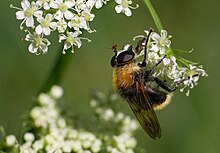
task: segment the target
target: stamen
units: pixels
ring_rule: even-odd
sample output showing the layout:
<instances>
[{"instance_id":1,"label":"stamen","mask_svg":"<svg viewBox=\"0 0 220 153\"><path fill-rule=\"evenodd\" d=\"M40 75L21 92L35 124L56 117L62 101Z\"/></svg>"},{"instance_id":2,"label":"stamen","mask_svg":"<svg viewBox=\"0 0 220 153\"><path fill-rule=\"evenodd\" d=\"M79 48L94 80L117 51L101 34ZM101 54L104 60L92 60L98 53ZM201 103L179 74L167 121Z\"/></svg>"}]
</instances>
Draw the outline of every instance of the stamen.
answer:
<instances>
[{"instance_id":1,"label":"stamen","mask_svg":"<svg viewBox=\"0 0 220 153\"><path fill-rule=\"evenodd\" d=\"M20 30L23 30L24 27L22 26L27 19L26 17L21 23L20 26Z\"/></svg>"},{"instance_id":2,"label":"stamen","mask_svg":"<svg viewBox=\"0 0 220 153\"><path fill-rule=\"evenodd\" d=\"M71 53L75 53L73 44L72 47Z\"/></svg>"},{"instance_id":3,"label":"stamen","mask_svg":"<svg viewBox=\"0 0 220 153\"><path fill-rule=\"evenodd\" d=\"M94 30L91 29L88 21L86 21L87 27L88 27L87 31L90 33L96 32L95 28Z\"/></svg>"},{"instance_id":4,"label":"stamen","mask_svg":"<svg viewBox=\"0 0 220 153\"><path fill-rule=\"evenodd\" d=\"M95 28L94 30L89 29L88 32L91 33L96 32Z\"/></svg>"},{"instance_id":5,"label":"stamen","mask_svg":"<svg viewBox=\"0 0 220 153\"><path fill-rule=\"evenodd\" d=\"M23 30L29 34L31 34L31 32L27 29Z\"/></svg>"},{"instance_id":6,"label":"stamen","mask_svg":"<svg viewBox=\"0 0 220 153\"><path fill-rule=\"evenodd\" d=\"M91 40L87 38L81 37L77 37L84 40L88 40L86 41L91 42Z\"/></svg>"},{"instance_id":7,"label":"stamen","mask_svg":"<svg viewBox=\"0 0 220 153\"><path fill-rule=\"evenodd\" d=\"M63 49L62 53L65 54L66 54L66 51Z\"/></svg>"},{"instance_id":8,"label":"stamen","mask_svg":"<svg viewBox=\"0 0 220 153\"><path fill-rule=\"evenodd\" d=\"M133 40L134 41L136 40L134 39L140 38L144 38L146 37L142 35L138 35L134 37Z\"/></svg>"},{"instance_id":9,"label":"stamen","mask_svg":"<svg viewBox=\"0 0 220 153\"><path fill-rule=\"evenodd\" d=\"M132 9L137 9L139 6L137 3L136 6L133 7L131 6L128 7Z\"/></svg>"},{"instance_id":10,"label":"stamen","mask_svg":"<svg viewBox=\"0 0 220 153\"><path fill-rule=\"evenodd\" d=\"M78 11L74 8L67 8L76 12Z\"/></svg>"},{"instance_id":11,"label":"stamen","mask_svg":"<svg viewBox=\"0 0 220 153\"><path fill-rule=\"evenodd\" d=\"M10 4L10 8L16 9L21 11L23 9L13 6L13 4Z\"/></svg>"},{"instance_id":12,"label":"stamen","mask_svg":"<svg viewBox=\"0 0 220 153\"><path fill-rule=\"evenodd\" d=\"M94 0L92 4L89 9L91 13L91 11L97 1L95 0ZM105 4L107 3L104 3L104 0L103 3Z\"/></svg>"}]
</instances>

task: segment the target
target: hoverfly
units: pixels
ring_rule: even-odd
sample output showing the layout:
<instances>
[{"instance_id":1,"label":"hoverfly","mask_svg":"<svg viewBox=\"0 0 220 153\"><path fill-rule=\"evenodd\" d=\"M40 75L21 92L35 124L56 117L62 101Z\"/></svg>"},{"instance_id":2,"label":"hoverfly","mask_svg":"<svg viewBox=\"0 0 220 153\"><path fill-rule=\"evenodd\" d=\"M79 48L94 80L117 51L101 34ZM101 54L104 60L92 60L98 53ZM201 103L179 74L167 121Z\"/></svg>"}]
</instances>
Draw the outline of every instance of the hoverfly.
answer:
<instances>
[{"instance_id":1,"label":"hoverfly","mask_svg":"<svg viewBox=\"0 0 220 153\"><path fill-rule=\"evenodd\" d=\"M163 58L155 65L151 69L147 69L147 60L146 62L147 54L147 48L148 42L153 31L151 28L148 35L138 42L136 48L133 48L131 44L126 50L118 51L115 45L112 49L115 53L111 60L111 65L114 69L113 74L113 85L115 89L119 94L122 97L127 101L134 114L144 130L151 138L156 139L161 137L161 128L154 110L160 109L169 103L172 97L172 92L177 88L166 85L166 82L161 80L153 75L157 66L162 62ZM140 63L136 61L137 56L144 48L144 60ZM150 84L153 80L160 87L152 87Z\"/></svg>"}]
</instances>

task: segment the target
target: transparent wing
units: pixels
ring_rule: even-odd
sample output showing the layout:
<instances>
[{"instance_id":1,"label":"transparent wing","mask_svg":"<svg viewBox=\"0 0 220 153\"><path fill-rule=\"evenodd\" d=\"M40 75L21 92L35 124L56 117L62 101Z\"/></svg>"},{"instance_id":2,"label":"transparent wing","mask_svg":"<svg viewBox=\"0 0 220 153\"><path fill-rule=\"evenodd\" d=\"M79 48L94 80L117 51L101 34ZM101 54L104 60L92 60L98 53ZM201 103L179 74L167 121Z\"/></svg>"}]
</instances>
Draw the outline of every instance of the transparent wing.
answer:
<instances>
[{"instance_id":1,"label":"transparent wing","mask_svg":"<svg viewBox=\"0 0 220 153\"><path fill-rule=\"evenodd\" d=\"M133 100L129 102L128 102L137 119L140 123L142 127L145 131L151 138L156 139L161 137L161 129L156 115L150 103L150 100L145 89L143 82L139 81L137 81L136 83L137 91L138 89L137 94Z\"/></svg>"}]
</instances>

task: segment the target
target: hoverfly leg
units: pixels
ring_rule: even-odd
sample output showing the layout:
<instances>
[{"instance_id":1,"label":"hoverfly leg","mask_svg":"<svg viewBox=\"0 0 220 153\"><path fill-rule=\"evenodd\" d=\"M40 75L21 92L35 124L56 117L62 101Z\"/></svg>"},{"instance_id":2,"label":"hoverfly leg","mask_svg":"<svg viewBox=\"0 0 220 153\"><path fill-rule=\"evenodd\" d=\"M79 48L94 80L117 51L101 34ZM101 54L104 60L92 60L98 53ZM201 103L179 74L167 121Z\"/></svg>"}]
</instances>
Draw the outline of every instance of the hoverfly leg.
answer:
<instances>
[{"instance_id":1,"label":"hoverfly leg","mask_svg":"<svg viewBox=\"0 0 220 153\"><path fill-rule=\"evenodd\" d=\"M167 85L164 81L161 80L156 77L155 76L154 80L160 87L169 92L172 92L176 90L177 88L177 86L176 85L172 86Z\"/></svg>"},{"instance_id":2,"label":"hoverfly leg","mask_svg":"<svg viewBox=\"0 0 220 153\"><path fill-rule=\"evenodd\" d=\"M163 59L167 56L165 54L164 57L157 62L153 67L152 70L154 70L158 65L162 63Z\"/></svg>"},{"instance_id":3,"label":"hoverfly leg","mask_svg":"<svg viewBox=\"0 0 220 153\"><path fill-rule=\"evenodd\" d=\"M150 37L150 36L153 31L153 29L150 29L145 41L144 48L144 57L143 61L140 66L144 67L148 64L146 62L147 56L147 47Z\"/></svg>"}]
</instances>

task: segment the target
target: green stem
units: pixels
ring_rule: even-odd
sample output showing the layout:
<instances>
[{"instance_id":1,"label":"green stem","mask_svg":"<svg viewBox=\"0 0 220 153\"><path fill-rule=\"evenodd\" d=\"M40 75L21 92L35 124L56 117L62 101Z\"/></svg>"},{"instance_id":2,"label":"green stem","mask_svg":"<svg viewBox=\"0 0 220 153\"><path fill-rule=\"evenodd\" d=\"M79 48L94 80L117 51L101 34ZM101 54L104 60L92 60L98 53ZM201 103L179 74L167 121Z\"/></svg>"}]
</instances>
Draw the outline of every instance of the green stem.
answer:
<instances>
[{"instance_id":1,"label":"green stem","mask_svg":"<svg viewBox=\"0 0 220 153\"><path fill-rule=\"evenodd\" d=\"M64 71L65 71L69 61L70 61L70 57L72 57L72 53L68 52L65 55L60 52L59 52L58 56L53 67L50 72L48 77L44 83L38 94L42 92L48 92L50 89L52 85L60 85L61 80L63 77Z\"/></svg>"},{"instance_id":2,"label":"green stem","mask_svg":"<svg viewBox=\"0 0 220 153\"><path fill-rule=\"evenodd\" d=\"M159 17L156 12L150 1L151 0L144 0L145 3L154 21L159 32L163 29L163 26L161 22Z\"/></svg>"}]
</instances>

